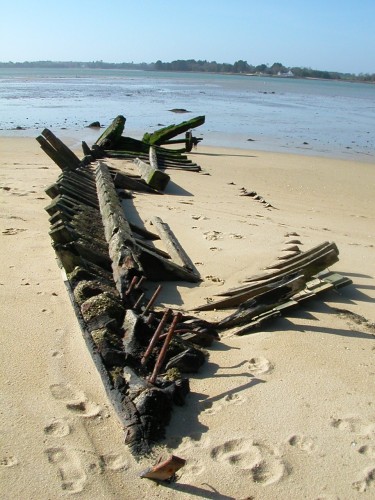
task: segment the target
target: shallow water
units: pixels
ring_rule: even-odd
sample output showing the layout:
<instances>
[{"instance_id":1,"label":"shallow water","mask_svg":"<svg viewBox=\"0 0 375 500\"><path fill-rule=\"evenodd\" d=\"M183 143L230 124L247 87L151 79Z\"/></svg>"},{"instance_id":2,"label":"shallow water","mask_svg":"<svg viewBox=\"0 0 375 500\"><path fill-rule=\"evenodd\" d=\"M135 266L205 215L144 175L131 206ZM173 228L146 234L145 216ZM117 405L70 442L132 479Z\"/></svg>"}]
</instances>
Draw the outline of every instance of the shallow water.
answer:
<instances>
[{"instance_id":1,"label":"shallow water","mask_svg":"<svg viewBox=\"0 0 375 500\"><path fill-rule=\"evenodd\" d=\"M0 135L38 135L46 126L60 136L64 129L78 132L81 139L96 137L97 133L84 129L90 122L97 121L106 126L119 113L127 118L125 134L141 138L143 133L199 115L206 115L206 123L195 131L195 135L203 138L206 145L231 147L260 150L292 152L375 161L375 85L330 81L224 75L116 70L0 68ZM173 108L186 108L190 113L176 114L171 112ZM27 130L14 130L18 126Z\"/></svg>"}]
</instances>

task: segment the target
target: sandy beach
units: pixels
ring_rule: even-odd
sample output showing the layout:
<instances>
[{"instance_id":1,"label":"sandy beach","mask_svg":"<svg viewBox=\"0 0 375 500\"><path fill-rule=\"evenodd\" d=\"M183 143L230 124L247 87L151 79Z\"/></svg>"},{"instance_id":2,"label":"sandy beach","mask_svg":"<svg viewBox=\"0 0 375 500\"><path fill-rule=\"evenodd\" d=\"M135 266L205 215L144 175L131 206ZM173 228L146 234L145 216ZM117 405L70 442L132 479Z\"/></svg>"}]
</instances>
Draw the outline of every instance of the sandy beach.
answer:
<instances>
[{"instance_id":1,"label":"sandy beach","mask_svg":"<svg viewBox=\"0 0 375 500\"><path fill-rule=\"evenodd\" d=\"M198 498L219 499L373 499L375 494L375 237L374 164L354 161L252 151L212 148L201 145L189 156L202 167L203 173L170 170L171 182L163 196L136 195L133 209L146 221L156 214L168 223L204 279L199 285L167 283L157 304L187 311L264 269L287 249L291 238L298 238L302 252L324 241L334 241L340 250L339 261L331 269L351 279L353 284L305 303L286 317L275 320L256 333L239 337L225 335L209 349L210 358L198 374L190 377L191 390L184 407L176 407L164 439L151 456L136 462L124 443L124 432L106 394L85 344L51 246L47 213L43 209L50 202L43 190L56 179L60 171L32 138L0 138L1 257L0 308L2 330L1 367L1 445L0 466L1 499L53 499L73 496L82 499ZM175 483L159 485L138 475L142 470L172 453L187 460ZM259 193L272 207L268 207L249 197L240 196L242 188ZM218 319L216 311L199 315L208 320Z\"/></svg>"}]
</instances>

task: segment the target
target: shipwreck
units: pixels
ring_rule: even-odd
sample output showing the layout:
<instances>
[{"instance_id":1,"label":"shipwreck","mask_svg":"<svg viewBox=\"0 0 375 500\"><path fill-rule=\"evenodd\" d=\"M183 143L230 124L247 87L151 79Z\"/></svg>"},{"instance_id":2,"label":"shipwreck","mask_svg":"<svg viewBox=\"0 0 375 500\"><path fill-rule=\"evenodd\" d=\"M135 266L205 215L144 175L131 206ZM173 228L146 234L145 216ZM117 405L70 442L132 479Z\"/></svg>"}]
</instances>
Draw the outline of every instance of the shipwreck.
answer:
<instances>
[{"instance_id":1,"label":"shipwreck","mask_svg":"<svg viewBox=\"0 0 375 500\"><path fill-rule=\"evenodd\" d=\"M349 279L326 270L338 260L339 250L333 242L326 242L306 252L297 251L286 259L278 261L262 274L244 278L243 283L236 288L223 293L223 297L184 312L156 307L163 281L184 281L199 284L201 277L169 226L158 217L153 218L154 233L128 220L121 201L139 191L155 196L162 195L168 184L174 168L200 173L201 167L188 158L187 153L202 140L193 136L192 130L205 122L202 116L146 134L139 140L124 135L125 117L119 114L91 147L82 142L83 155L81 159L49 130L45 129L37 139L42 149L62 170L55 182L45 190L51 201L46 208L49 218L51 239L80 327L112 404L125 430L125 441L135 456L145 454L162 438L174 405L184 405L189 390L189 373L195 373L204 365L209 347L220 338L220 332L231 330L235 335L247 334L319 293L351 283ZM229 309L229 315L215 323L198 319L196 311ZM115 159L126 160L138 169L137 175L126 170L126 161L117 167ZM167 251L161 250L152 243L161 239ZM242 193L258 199L257 193Z\"/></svg>"}]
</instances>

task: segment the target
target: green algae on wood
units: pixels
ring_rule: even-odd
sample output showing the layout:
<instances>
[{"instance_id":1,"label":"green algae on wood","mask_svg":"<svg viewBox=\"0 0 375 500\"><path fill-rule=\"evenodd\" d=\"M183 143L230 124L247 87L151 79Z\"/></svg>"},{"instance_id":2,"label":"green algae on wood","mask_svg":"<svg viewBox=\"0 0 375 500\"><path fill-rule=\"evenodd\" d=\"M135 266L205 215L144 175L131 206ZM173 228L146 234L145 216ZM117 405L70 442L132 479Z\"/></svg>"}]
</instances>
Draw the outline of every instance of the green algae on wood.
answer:
<instances>
[{"instance_id":1,"label":"green algae on wood","mask_svg":"<svg viewBox=\"0 0 375 500\"><path fill-rule=\"evenodd\" d=\"M143 137L142 141L147 143L151 145L162 145L167 141L178 135L186 132L193 128L197 127L205 123L205 116L199 116L188 120L176 125L175 124L162 128L158 130L153 133L145 133Z\"/></svg>"},{"instance_id":2,"label":"green algae on wood","mask_svg":"<svg viewBox=\"0 0 375 500\"><path fill-rule=\"evenodd\" d=\"M125 125L126 120L124 116L118 115L108 127L104 131L97 140L95 144L106 149L113 147L121 136L123 132Z\"/></svg>"}]
</instances>

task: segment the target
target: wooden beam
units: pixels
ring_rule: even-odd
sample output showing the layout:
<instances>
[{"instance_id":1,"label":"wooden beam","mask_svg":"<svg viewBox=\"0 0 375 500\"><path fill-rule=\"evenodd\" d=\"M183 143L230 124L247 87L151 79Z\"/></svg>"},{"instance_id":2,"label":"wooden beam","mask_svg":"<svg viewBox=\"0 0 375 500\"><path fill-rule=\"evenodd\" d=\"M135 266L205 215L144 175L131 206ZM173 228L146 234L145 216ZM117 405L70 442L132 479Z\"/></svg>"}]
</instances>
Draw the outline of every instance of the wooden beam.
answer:
<instances>
[{"instance_id":1,"label":"wooden beam","mask_svg":"<svg viewBox=\"0 0 375 500\"><path fill-rule=\"evenodd\" d=\"M98 146L105 149L109 149L116 146L116 144L121 136L123 132L125 125L126 120L124 116L118 115L108 127L104 131L100 136L95 143Z\"/></svg>"},{"instance_id":2,"label":"wooden beam","mask_svg":"<svg viewBox=\"0 0 375 500\"><path fill-rule=\"evenodd\" d=\"M155 216L151 219L151 223L160 237L166 247L169 254L173 262L183 267L194 274L199 278L199 274L194 265L182 247L167 223L163 222L161 218Z\"/></svg>"},{"instance_id":3,"label":"wooden beam","mask_svg":"<svg viewBox=\"0 0 375 500\"><path fill-rule=\"evenodd\" d=\"M164 191L170 179L169 175L160 170L154 168L150 165L144 162L137 157L134 161L138 167L140 171L141 177L150 187L159 191Z\"/></svg>"},{"instance_id":4,"label":"wooden beam","mask_svg":"<svg viewBox=\"0 0 375 500\"><path fill-rule=\"evenodd\" d=\"M197 127L205 123L205 116L199 116L188 120L176 125L171 125L160 129L151 134L149 133L144 134L142 141L152 145L161 145L176 136L186 132L193 128Z\"/></svg>"}]
</instances>

